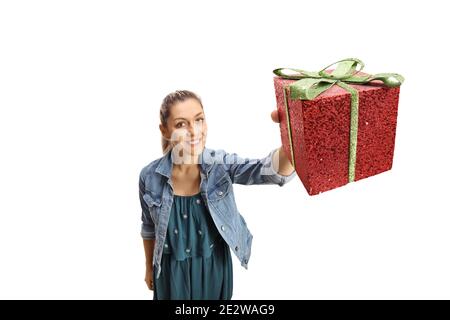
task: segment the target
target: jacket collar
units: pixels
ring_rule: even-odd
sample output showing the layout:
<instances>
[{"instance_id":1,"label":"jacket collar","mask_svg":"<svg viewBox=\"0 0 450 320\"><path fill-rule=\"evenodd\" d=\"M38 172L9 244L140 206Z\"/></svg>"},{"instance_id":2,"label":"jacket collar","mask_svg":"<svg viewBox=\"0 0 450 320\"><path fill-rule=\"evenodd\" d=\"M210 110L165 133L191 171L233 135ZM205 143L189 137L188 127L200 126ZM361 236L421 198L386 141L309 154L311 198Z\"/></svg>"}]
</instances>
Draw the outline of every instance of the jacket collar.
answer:
<instances>
[{"instance_id":1,"label":"jacket collar","mask_svg":"<svg viewBox=\"0 0 450 320\"><path fill-rule=\"evenodd\" d=\"M162 158L161 156L159 163L154 171L170 179L171 175L173 166L172 155L173 149L166 153ZM214 154L215 154L214 150L204 147L203 152L199 155L200 159L200 167L204 174L208 175L208 174L212 167Z\"/></svg>"}]
</instances>

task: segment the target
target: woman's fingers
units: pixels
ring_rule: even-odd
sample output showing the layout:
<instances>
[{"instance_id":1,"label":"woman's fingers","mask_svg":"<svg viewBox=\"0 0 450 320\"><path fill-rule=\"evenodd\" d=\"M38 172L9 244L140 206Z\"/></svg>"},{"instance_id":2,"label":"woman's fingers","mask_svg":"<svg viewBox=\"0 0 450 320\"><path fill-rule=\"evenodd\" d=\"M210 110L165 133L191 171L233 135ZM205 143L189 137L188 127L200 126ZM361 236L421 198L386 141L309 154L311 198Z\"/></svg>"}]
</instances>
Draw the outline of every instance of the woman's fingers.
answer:
<instances>
[{"instance_id":1,"label":"woman's fingers","mask_svg":"<svg viewBox=\"0 0 450 320\"><path fill-rule=\"evenodd\" d=\"M149 290L153 290L153 280L149 279L146 279L145 281Z\"/></svg>"},{"instance_id":2,"label":"woman's fingers","mask_svg":"<svg viewBox=\"0 0 450 320\"><path fill-rule=\"evenodd\" d=\"M271 117L274 122L279 123L278 110L275 110L271 112Z\"/></svg>"},{"instance_id":3,"label":"woman's fingers","mask_svg":"<svg viewBox=\"0 0 450 320\"><path fill-rule=\"evenodd\" d=\"M148 270L146 270L146 274L145 279L144 279L146 283L148 288L151 290L153 290L153 285L154 287L153 280L153 276L152 271Z\"/></svg>"}]
</instances>

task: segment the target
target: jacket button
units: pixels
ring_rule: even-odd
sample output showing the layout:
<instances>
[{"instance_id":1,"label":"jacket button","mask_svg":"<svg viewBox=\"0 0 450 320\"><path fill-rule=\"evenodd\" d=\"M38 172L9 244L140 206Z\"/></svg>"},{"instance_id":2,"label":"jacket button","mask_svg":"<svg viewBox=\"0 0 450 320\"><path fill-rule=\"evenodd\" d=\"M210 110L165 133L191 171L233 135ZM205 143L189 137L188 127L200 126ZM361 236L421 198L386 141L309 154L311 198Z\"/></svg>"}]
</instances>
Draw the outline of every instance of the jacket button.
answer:
<instances>
[{"instance_id":1,"label":"jacket button","mask_svg":"<svg viewBox=\"0 0 450 320\"><path fill-rule=\"evenodd\" d=\"M223 231L225 231L225 226L223 224L221 227L222 232Z\"/></svg>"},{"instance_id":2,"label":"jacket button","mask_svg":"<svg viewBox=\"0 0 450 320\"><path fill-rule=\"evenodd\" d=\"M188 217L188 216L185 212L183 215L184 220L185 219L189 218Z\"/></svg>"},{"instance_id":3,"label":"jacket button","mask_svg":"<svg viewBox=\"0 0 450 320\"><path fill-rule=\"evenodd\" d=\"M190 253L191 249L188 248L184 251L186 251L186 253Z\"/></svg>"},{"instance_id":4,"label":"jacket button","mask_svg":"<svg viewBox=\"0 0 450 320\"><path fill-rule=\"evenodd\" d=\"M200 204L201 202L200 198L199 200L198 198L196 201L197 204Z\"/></svg>"},{"instance_id":5,"label":"jacket button","mask_svg":"<svg viewBox=\"0 0 450 320\"><path fill-rule=\"evenodd\" d=\"M236 246L235 249L235 251L238 251L238 246Z\"/></svg>"},{"instance_id":6,"label":"jacket button","mask_svg":"<svg viewBox=\"0 0 450 320\"><path fill-rule=\"evenodd\" d=\"M248 260L246 259L244 259L244 263L247 264L248 262Z\"/></svg>"},{"instance_id":7,"label":"jacket button","mask_svg":"<svg viewBox=\"0 0 450 320\"><path fill-rule=\"evenodd\" d=\"M202 235L202 230L198 230L198 233L201 237Z\"/></svg>"},{"instance_id":8,"label":"jacket button","mask_svg":"<svg viewBox=\"0 0 450 320\"><path fill-rule=\"evenodd\" d=\"M167 243L163 245L165 246L163 247L168 248L168 244Z\"/></svg>"},{"instance_id":9,"label":"jacket button","mask_svg":"<svg viewBox=\"0 0 450 320\"><path fill-rule=\"evenodd\" d=\"M174 233L177 234L178 234L178 230L176 229L174 229Z\"/></svg>"},{"instance_id":10,"label":"jacket button","mask_svg":"<svg viewBox=\"0 0 450 320\"><path fill-rule=\"evenodd\" d=\"M218 195L220 196L224 193L222 191L218 191Z\"/></svg>"}]
</instances>

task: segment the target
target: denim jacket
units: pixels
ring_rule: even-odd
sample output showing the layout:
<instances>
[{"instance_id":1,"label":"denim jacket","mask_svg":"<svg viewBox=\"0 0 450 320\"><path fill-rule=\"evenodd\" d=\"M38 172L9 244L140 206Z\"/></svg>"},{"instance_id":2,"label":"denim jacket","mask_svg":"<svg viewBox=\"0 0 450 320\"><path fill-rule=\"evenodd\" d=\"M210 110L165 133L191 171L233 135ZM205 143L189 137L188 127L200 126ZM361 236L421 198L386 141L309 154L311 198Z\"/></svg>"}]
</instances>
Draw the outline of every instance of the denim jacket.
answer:
<instances>
[{"instance_id":1,"label":"denim jacket","mask_svg":"<svg viewBox=\"0 0 450 320\"><path fill-rule=\"evenodd\" d=\"M272 156L277 149L272 150L266 157L259 159L240 158L235 152L231 154L222 149L214 150L205 147L199 157L200 172L201 178L200 188L201 196L211 215L217 229L223 238L240 261L241 265L247 269L250 256L253 235L249 230L243 217L236 206L232 183L247 185L256 184L275 184L282 186L296 175L295 171L288 176L279 175L273 167ZM172 168L172 151L168 151L164 156L151 162L140 171L139 192L142 214L141 235L143 239L156 239L155 244L152 263L159 279L161 268L161 261L173 198L173 188L171 176Z\"/></svg>"}]
</instances>

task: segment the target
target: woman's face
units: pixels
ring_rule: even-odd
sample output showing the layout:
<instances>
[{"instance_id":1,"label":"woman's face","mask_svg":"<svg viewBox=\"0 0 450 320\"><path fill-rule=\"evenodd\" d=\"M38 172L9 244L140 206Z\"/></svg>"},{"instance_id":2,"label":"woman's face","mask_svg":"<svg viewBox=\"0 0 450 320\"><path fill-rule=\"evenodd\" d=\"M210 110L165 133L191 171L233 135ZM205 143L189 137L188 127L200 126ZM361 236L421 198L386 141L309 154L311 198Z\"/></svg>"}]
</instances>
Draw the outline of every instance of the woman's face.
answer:
<instances>
[{"instance_id":1,"label":"woman's face","mask_svg":"<svg viewBox=\"0 0 450 320\"><path fill-rule=\"evenodd\" d=\"M196 156L202 153L205 145L207 132L207 127L203 110L200 103L196 99L190 98L171 106L170 115L167 122L167 128L160 124L160 128L162 133L166 139L169 139L172 146L180 151L183 150L183 156Z\"/></svg>"}]
</instances>

